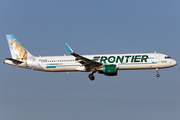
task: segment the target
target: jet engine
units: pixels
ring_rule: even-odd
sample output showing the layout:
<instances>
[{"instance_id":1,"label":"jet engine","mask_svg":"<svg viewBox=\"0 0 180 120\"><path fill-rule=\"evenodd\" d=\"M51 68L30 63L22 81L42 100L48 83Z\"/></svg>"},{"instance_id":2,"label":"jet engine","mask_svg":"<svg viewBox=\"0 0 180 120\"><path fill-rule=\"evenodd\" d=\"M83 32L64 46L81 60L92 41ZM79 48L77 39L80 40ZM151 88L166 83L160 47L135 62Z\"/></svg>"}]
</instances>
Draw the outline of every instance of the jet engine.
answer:
<instances>
[{"instance_id":1,"label":"jet engine","mask_svg":"<svg viewBox=\"0 0 180 120\"><path fill-rule=\"evenodd\" d=\"M112 64L113 65L102 65L102 67L100 71L99 72L100 74L104 74L108 76L116 76L117 74L117 70L116 65Z\"/></svg>"}]
</instances>

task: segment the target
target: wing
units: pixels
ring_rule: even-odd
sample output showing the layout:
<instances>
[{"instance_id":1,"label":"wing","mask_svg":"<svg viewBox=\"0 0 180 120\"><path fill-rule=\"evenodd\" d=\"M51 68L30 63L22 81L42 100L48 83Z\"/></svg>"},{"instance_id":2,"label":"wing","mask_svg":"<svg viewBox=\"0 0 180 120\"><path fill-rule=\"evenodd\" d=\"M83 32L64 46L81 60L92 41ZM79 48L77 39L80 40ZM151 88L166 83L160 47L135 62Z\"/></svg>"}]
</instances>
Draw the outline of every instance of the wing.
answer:
<instances>
[{"instance_id":1,"label":"wing","mask_svg":"<svg viewBox=\"0 0 180 120\"><path fill-rule=\"evenodd\" d=\"M87 68L85 69L90 69L95 67L99 67L103 64L98 62L97 62L93 60L87 58L77 54L70 48L68 44L66 44L66 46L71 55L72 55L77 58L75 59L84 66Z\"/></svg>"}]
</instances>

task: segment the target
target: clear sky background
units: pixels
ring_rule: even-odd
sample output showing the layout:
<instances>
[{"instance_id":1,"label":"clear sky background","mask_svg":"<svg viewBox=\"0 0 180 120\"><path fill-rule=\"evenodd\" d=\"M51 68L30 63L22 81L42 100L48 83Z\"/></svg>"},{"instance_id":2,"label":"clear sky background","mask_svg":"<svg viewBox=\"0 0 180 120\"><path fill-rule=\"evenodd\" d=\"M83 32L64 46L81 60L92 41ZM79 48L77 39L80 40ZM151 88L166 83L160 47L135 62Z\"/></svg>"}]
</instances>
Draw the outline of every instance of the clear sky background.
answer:
<instances>
[{"instance_id":1,"label":"clear sky background","mask_svg":"<svg viewBox=\"0 0 180 120\"><path fill-rule=\"evenodd\" d=\"M179 65L172 68L159 70L161 77L157 79L155 70L136 70L118 71L118 76L111 77L96 73L95 75L96 79L93 82L89 80L88 75L90 73L74 72L68 73L64 72L52 73L35 71L11 66L3 63L6 57L11 57L5 34L14 34L29 51L35 56L54 55L69 55L65 43L69 44L75 52L82 55L87 54L149 53L154 51L166 54L170 56L178 62L180 59L180 0L85 0L8 0L0 1L0 71L0 120L94 120L180 120L180 69Z\"/></svg>"}]
</instances>

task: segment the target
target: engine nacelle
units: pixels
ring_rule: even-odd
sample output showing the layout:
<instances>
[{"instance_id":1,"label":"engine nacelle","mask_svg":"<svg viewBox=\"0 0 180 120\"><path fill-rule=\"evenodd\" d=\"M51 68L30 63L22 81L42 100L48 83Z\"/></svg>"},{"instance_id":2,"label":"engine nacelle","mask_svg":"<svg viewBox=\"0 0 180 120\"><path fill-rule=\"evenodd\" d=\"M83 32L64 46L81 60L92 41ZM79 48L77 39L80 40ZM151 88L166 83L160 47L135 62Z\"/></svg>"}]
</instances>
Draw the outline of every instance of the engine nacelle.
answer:
<instances>
[{"instance_id":1,"label":"engine nacelle","mask_svg":"<svg viewBox=\"0 0 180 120\"><path fill-rule=\"evenodd\" d=\"M104 65L103 64L102 69L103 70L99 71L99 73L104 74L108 76L116 76L117 74L117 70L116 65L112 65L114 64L110 65Z\"/></svg>"}]
</instances>

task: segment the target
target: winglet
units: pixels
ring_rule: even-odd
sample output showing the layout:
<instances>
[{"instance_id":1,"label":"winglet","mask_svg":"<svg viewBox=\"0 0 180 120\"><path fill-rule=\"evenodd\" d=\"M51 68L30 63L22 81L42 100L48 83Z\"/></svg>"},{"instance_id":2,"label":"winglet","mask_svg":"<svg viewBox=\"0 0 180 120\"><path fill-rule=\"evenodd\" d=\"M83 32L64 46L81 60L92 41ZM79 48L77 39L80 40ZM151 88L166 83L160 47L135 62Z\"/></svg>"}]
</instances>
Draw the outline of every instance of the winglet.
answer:
<instances>
[{"instance_id":1,"label":"winglet","mask_svg":"<svg viewBox=\"0 0 180 120\"><path fill-rule=\"evenodd\" d=\"M65 44L67 48L70 53L73 53L73 51L69 46L67 43Z\"/></svg>"}]
</instances>

